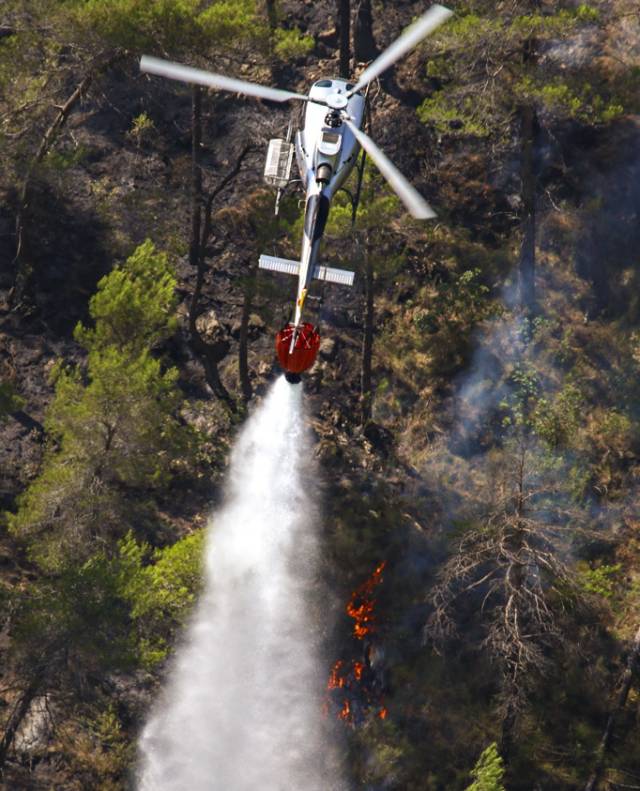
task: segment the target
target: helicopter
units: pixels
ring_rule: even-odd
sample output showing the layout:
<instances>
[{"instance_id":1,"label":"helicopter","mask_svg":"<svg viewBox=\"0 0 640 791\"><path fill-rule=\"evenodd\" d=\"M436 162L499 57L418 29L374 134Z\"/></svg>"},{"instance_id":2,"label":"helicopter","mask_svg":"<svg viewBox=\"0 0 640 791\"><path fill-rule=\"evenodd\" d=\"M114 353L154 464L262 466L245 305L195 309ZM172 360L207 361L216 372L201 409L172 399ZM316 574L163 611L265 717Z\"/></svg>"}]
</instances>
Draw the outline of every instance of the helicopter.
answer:
<instances>
[{"instance_id":1,"label":"helicopter","mask_svg":"<svg viewBox=\"0 0 640 791\"><path fill-rule=\"evenodd\" d=\"M299 277L293 319L276 334L276 353L289 383L299 383L301 374L313 365L320 345L320 334L312 323L301 320L306 301L313 279L352 287L355 272L319 265L318 260L319 248L329 214L331 201L358 163L358 182L356 198L352 200L353 218L357 209L365 159L367 154L413 217L420 219L430 219L436 216L432 208L364 131L367 106L367 90L371 82L447 20L453 12L436 3L412 24L382 54L366 67L355 83L343 78L324 78L316 81L307 95L261 85L144 55L139 63L141 71L175 80L233 92L276 102L306 102L303 127L295 132L295 141L291 142L292 128L290 123L286 139L273 139L269 142L263 179L277 190L275 209L277 215L281 196L286 187L293 182L290 175L294 153L306 197L301 255L298 261L262 254L259 259L260 268Z\"/></svg>"}]
</instances>

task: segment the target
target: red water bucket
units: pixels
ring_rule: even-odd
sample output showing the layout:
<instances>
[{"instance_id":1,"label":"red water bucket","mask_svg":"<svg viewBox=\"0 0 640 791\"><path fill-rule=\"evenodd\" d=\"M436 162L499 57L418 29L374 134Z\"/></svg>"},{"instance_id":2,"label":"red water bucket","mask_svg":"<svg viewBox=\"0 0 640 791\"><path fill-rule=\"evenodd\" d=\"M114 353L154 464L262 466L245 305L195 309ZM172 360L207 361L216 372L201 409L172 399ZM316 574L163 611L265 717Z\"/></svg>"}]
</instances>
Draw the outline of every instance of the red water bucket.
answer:
<instances>
[{"instance_id":1,"label":"red water bucket","mask_svg":"<svg viewBox=\"0 0 640 791\"><path fill-rule=\"evenodd\" d=\"M313 364L316 358L320 344L320 335L311 323L302 323L299 328L293 350L290 352L291 342L295 329L294 325L289 323L276 334L276 351L280 365L286 372L298 374L308 370Z\"/></svg>"}]
</instances>

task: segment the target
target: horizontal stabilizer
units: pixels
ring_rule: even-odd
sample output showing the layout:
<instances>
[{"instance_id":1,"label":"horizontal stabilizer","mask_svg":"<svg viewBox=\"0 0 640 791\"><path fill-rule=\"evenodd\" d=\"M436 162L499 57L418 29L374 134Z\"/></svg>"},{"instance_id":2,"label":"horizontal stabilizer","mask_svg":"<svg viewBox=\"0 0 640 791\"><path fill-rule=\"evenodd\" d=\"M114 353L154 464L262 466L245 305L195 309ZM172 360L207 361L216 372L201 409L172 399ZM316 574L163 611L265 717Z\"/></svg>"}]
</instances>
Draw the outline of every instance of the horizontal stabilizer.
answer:
<instances>
[{"instance_id":1,"label":"horizontal stabilizer","mask_svg":"<svg viewBox=\"0 0 640 791\"><path fill-rule=\"evenodd\" d=\"M297 276L300 271L300 262L298 261L262 254L259 259L259 268ZM314 278L328 282L349 286L353 285L354 277L354 273L350 271L322 266L316 266L314 270Z\"/></svg>"},{"instance_id":2,"label":"horizontal stabilizer","mask_svg":"<svg viewBox=\"0 0 640 791\"><path fill-rule=\"evenodd\" d=\"M300 266L300 262L293 260L280 258L263 254L259 259L259 268L289 274L296 276L299 274Z\"/></svg>"},{"instance_id":3,"label":"horizontal stabilizer","mask_svg":"<svg viewBox=\"0 0 640 791\"><path fill-rule=\"evenodd\" d=\"M316 266L314 270L314 278L317 279L348 286L352 286L354 279L354 272L335 268L331 268L323 266Z\"/></svg>"}]
</instances>

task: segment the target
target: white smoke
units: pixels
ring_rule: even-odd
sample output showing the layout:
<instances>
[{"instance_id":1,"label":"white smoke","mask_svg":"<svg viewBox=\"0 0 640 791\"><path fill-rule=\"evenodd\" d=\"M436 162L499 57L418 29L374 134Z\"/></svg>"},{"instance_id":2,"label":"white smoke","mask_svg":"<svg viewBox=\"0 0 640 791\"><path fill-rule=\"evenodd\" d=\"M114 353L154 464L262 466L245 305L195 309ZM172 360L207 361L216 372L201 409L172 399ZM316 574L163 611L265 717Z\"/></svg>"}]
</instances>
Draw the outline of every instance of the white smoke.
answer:
<instances>
[{"instance_id":1,"label":"white smoke","mask_svg":"<svg viewBox=\"0 0 640 791\"><path fill-rule=\"evenodd\" d=\"M212 520L206 555L206 586L182 648L178 652L164 696L146 726L140 740L140 791L294 791L326 791L344 788L331 767L335 765L322 720L321 694L327 671L318 664L313 619L308 616L307 590L314 574L316 546L313 534L314 510L306 473L311 455L305 424L301 385L290 386L282 376L244 427L232 454L226 502Z\"/></svg>"}]
</instances>

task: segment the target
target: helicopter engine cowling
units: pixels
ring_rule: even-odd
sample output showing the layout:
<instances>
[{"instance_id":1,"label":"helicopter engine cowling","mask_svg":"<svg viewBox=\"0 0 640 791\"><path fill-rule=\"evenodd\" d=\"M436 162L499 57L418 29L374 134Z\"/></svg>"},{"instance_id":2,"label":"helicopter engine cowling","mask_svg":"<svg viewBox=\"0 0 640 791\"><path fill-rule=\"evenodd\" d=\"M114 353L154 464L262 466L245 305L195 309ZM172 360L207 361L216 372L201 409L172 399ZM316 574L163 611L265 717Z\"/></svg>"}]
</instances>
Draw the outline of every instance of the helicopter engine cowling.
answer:
<instances>
[{"instance_id":1,"label":"helicopter engine cowling","mask_svg":"<svg viewBox=\"0 0 640 791\"><path fill-rule=\"evenodd\" d=\"M296 133L296 156L304 188L308 191L311 184L317 181L317 174L319 166L326 163L331 166L332 172L329 182L320 182L330 199L342 185L351 172L360 148L354 135L344 122L343 113L334 113L334 107L342 97L347 100L347 106L343 109L358 127L362 126L365 107L365 98L360 92L347 97L347 92L355 86L342 78L320 80L313 85L309 93L310 100L306 106L304 123L301 130Z\"/></svg>"},{"instance_id":2,"label":"helicopter engine cowling","mask_svg":"<svg viewBox=\"0 0 640 791\"><path fill-rule=\"evenodd\" d=\"M293 350L290 345L296 329L295 324L289 323L276 334L276 350L279 362L284 371L288 374L298 375L309 369L314 364L320 345L320 336L317 330L312 324L305 322L298 327Z\"/></svg>"}]
</instances>

